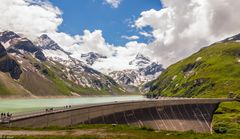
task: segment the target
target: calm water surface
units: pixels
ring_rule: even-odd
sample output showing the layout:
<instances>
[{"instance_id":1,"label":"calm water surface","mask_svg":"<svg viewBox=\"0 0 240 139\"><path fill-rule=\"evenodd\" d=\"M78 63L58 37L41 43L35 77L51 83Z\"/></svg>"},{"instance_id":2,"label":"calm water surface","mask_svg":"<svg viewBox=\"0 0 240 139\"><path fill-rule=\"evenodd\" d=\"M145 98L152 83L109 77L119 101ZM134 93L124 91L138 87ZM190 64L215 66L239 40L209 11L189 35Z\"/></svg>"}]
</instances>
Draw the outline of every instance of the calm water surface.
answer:
<instances>
[{"instance_id":1,"label":"calm water surface","mask_svg":"<svg viewBox=\"0 0 240 139\"><path fill-rule=\"evenodd\" d=\"M43 110L46 108L52 108L50 107L57 108L61 108L67 105L77 106L81 106L93 104L106 103L118 101L118 102L125 101L146 100L144 99L147 99L142 96L114 96L116 97L110 96L105 96L103 97L89 97L69 98L59 98L53 99L55 98L47 99L1 99L0 102L0 113L3 112L18 113L22 113L36 111Z\"/></svg>"}]
</instances>

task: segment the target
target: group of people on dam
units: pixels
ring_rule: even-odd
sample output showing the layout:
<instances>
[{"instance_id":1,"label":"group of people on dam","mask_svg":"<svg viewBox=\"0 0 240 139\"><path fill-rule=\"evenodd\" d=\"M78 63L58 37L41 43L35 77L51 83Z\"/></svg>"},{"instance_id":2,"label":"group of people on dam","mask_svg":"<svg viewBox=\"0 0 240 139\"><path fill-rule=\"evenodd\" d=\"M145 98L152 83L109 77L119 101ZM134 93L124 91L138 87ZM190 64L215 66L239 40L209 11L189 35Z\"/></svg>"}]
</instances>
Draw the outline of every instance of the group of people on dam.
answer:
<instances>
[{"instance_id":1,"label":"group of people on dam","mask_svg":"<svg viewBox=\"0 0 240 139\"><path fill-rule=\"evenodd\" d=\"M12 117L12 113L11 115L8 111L8 113L1 113L1 117L0 122L9 122L11 119Z\"/></svg>"}]
</instances>

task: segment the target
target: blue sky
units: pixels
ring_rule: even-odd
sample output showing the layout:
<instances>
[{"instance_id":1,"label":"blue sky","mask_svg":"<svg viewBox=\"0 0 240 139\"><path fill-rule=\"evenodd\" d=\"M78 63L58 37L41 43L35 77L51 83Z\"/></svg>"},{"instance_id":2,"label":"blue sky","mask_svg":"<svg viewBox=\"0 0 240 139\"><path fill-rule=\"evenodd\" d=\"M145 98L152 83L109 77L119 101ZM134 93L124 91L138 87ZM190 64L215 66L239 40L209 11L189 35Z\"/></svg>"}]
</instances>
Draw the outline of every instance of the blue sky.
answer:
<instances>
[{"instance_id":1,"label":"blue sky","mask_svg":"<svg viewBox=\"0 0 240 139\"><path fill-rule=\"evenodd\" d=\"M62 17L63 21L62 25L59 27L59 31L68 33L69 34L74 35L78 34L82 34L85 29L92 31L99 29L103 31L103 35L107 42L111 44L118 45L123 45L129 41L120 37L124 35L128 36L137 35L139 36L138 31L134 28L130 27L131 23L139 17L141 12L151 9L160 10L161 6L160 0L123 0L118 8L114 8L104 2L104 0L49 0L53 5L59 7L63 13ZM139 42L144 42L146 43L149 39L140 36Z\"/></svg>"}]
</instances>

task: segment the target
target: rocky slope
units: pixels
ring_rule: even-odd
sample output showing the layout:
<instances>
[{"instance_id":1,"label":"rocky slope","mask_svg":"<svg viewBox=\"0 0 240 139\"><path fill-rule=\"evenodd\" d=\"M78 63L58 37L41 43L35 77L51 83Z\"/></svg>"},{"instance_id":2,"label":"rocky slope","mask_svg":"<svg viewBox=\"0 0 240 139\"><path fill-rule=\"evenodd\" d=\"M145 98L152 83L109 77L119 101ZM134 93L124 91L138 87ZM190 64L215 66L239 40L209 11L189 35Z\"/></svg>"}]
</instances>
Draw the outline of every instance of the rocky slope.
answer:
<instances>
[{"instance_id":1,"label":"rocky slope","mask_svg":"<svg viewBox=\"0 0 240 139\"><path fill-rule=\"evenodd\" d=\"M157 78L164 69L161 64L155 63L157 62L152 62L150 59L141 54L137 54L139 55L136 55L135 59L131 60L128 65L132 65L137 68L133 69L128 69L121 71L114 71L108 74L110 76L120 84L126 87L127 86L133 86L138 87L143 84L147 82Z\"/></svg>"},{"instance_id":2,"label":"rocky slope","mask_svg":"<svg viewBox=\"0 0 240 139\"><path fill-rule=\"evenodd\" d=\"M7 52L4 47L0 44L0 71L9 73L12 78L15 79L19 79L22 72L20 68L20 66L15 60L10 57L9 56L7 53Z\"/></svg>"},{"instance_id":3,"label":"rocky slope","mask_svg":"<svg viewBox=\"0 0 240 139\"><path fill-rule=\"evenodd\" d=\"M44 61L46 60L46 58L43 53L41 49L33 44L30 40L24 37L22 37L15 33L11 31L6 31L1 33L0 34L0 41L7 51L7 52L12 53L21 54L30 53L36 58L39 60Z\"/></svg>"},{"instance_id":4,"label":"rocky slope","mask_svg":"<svg viewBox=\"0 0 240 139\"><path fill-rule=\"evenodd\" d=\"M6 49L0 43L0 96L5 97L9 96L11 93L11 95L20 96L29 96L29 94L27 90L23 89L21 85L20 85L15 81L13 80L17 80L19 79L21 74L22 74L22 71L19 64L15 59L8 55Z\"/></svg>"},{"instance_id":5,"label":"rocky slope","mask_svg":"<svg viewBox=\"0 0 240 139\"><path fill-rule=\"evenodd\" d=\"M189 57L174 64L168 68L154 81L149 83L144 87L148 87L149 91L148 95L150 96L151 94L163 96L189 97L232 97L240 95L240 85L239 87L240 79L240 34L235 36L231 37L224 40L211 45L202 49L198 52Z\"/></svg>"},{"instance_id":6,"label":"rocky slope","mask_svg":"<svg viewBox=\"0 0 240 139\"><path fill-rule=\"evenodd\" d=\"M98 70L103 72L114 79L114 80L124 88L130 92L139 93L139 87L143 85L145 83L155 79L159 76L164 69L162 65L141 54L140 53L135 56L135 58L129 60L126 67L120 70L114 70L108 67L112 67L110 62L108 62L109 66L98 68L99 64L101 67L101 64L105 65L107 64L103 63L111 59L108 57L95 52L90 52L88 53L81 54L81 58L80 58L84 63L93 68L97 68Z\"/></svg>"},{"instance_id":7,"label":"rocky slope","mask_svg":"<svg viewBox=\"0 0 240 139\"><path fill-rule=\"evenodd\" d=\"M34 43L28 39L21 36L13 32L9 31L4 32L0 33L0 44L2 44L0 48L1 64L0 72L1 76L8 78L1 81L6 85L0 85L0 97L4 94L12 94L16 95L15 90L1 91L2 90L6 90L8 82L11 82L15 85L24 90L23 96L58 96L87 95L91 95L110 94L114 95L119 94L127 94L112 78L105 75L91 68L79 60L72 58L69 53L65 51L46 35L40 36ZM6 76L9 74L11 77Z\"/></svg>"}]
</instances>

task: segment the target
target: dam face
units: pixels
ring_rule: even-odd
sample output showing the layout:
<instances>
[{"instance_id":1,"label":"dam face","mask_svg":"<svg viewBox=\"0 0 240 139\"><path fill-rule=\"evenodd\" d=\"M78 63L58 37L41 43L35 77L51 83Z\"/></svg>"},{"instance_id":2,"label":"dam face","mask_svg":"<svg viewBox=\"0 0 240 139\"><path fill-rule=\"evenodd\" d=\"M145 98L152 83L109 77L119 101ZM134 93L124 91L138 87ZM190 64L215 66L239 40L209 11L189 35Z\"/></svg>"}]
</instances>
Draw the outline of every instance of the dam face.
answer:
<instances>
[{"instance_id":1,"label":"dam face","mask_svg":"<svg viewBox=\"0 0 240 139\"><path fill-rule=\"evenodd\" d=\"M181 99L179 100L157 100L143 101L115 103L105 104L93 106L74 108L68 110L64 110L54 111L50 113L43 113L35 115L28 115L19 117L15 117L8 123L4 123L3 126L16 127L34 127L32 128L41 127L58 126L63 127L75 125L80 124L123 124L132 125L140 127L146 126L157 130L178 131L187 131L192 130L198 132L211 132L212 126L211 128L212 117L214 112L222 100L214 99Z\"/></svg>"},{"instance_id":2,"label":"dam face","mask_svg":"<svg viewBox=\"0 0 240 139\"><path fill-rule=\"evenodd\" d=\"M216 104L187 104L185 105L176 105L159 107L155 107L139 109L125 111L99 117L86 121L83 123L90 124L123 124L134 125L140 127L147 126L145 127L150 127L157 130L176 131L186 131L193 130L199 132L211 132L211 124L213 112L214 112L218 105Z\"/></svg>"}]
</instances>

